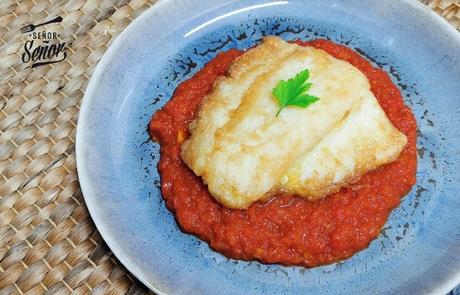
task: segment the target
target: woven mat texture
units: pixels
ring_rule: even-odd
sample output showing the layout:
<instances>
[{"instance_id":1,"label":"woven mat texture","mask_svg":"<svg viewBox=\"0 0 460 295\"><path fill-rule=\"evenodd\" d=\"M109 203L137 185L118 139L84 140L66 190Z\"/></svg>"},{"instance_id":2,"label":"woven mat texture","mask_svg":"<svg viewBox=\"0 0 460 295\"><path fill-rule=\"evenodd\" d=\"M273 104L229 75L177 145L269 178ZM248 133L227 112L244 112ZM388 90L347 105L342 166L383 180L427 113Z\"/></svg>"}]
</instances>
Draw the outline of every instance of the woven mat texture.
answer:
<instances>
[{"instance_id":1,"label":"woven mat texture","mask_svg":"<svg viewBox=\"0 0 460 295\"><path fill-rule=\"evenodd\" d=\"M85 89L95 67L116 36L134 19L153 4L156 0L71 0L0 0L0 294L126 294L143 294L148 292L117 260L106 246L94 225L85 206L78 182L75 161L75 130L80 103ZM20 33L19 28L56 17L62 16L63 22L52 25L53 30L59 33L62 40L72 41L67 51L68 56L64 62L32 68L21 61L21 54L28 35ZM422 2L444 17L453 25L460 29L460 0L426 0Z\"/></svg>"}]
</instances>

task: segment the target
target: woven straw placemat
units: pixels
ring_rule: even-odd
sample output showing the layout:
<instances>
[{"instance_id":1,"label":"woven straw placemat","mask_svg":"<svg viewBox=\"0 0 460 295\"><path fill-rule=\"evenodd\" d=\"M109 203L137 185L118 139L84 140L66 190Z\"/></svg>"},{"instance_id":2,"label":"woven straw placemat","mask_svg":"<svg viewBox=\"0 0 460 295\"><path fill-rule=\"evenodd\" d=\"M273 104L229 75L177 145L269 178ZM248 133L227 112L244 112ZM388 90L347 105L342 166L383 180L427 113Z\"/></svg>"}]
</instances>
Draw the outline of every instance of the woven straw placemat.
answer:
<instances>
[{"instance_id":1,"label":"woven straw placemat","mask_svg":"<svg viewBox=\"0 0 460 295\"><path fill-rule=\"evenodd\" d=\"M86 294L92 292L96 294L142 294L148 292L115 258L101 238L88 214L77 180L75 160L75 128L81 100L91 74L104 53L116 36L134 19L153 4L154 0L73 0L0 0L0 211L0 294ZM21 27L42 22L61 15L63 21L42 28L50 28L59 35L58 40L67 43L67 58L61 62L32 68L21 60L25 42L31 37L20 32ZM460 0L425 0L424 3L447 19L455 27L460 28Z\"/></svg>"}]
</instances>

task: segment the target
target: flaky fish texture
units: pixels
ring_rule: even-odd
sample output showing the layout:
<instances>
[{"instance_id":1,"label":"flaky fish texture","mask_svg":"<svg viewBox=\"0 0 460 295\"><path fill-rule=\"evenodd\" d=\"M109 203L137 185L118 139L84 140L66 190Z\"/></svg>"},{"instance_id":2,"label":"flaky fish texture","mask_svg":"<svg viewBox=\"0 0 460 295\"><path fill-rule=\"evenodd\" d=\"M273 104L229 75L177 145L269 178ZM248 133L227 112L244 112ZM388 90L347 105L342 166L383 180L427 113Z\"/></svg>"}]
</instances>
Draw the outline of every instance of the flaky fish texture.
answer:
<instances>
[{"instance_id":1,"label":"flaky fish texture","mask_svg":"<svg viewBox=\"0 0 460 295\"><path fill-rule=\"evenodd\" d=\"M181 158L206 183L211 194L221 203L230 208L246 208L254 202L280 191L288 191L310 199L316 199L334 191L369 171L396 159L406 143L405 136L393 127L371 92L368 80L360 71L347 62L335 58L322 50L290 44L276 37L266 37L260 45L249 50L233 63L227 75L217 80L210 94L205 98L197 116L190 125L191 136L181 146ZM308 93L321 99L307 108L287 107L276 117L279 106L271 91L281 79L287 80L305 69L309 69L312 86Z\"/></svg>"}]
</instances>

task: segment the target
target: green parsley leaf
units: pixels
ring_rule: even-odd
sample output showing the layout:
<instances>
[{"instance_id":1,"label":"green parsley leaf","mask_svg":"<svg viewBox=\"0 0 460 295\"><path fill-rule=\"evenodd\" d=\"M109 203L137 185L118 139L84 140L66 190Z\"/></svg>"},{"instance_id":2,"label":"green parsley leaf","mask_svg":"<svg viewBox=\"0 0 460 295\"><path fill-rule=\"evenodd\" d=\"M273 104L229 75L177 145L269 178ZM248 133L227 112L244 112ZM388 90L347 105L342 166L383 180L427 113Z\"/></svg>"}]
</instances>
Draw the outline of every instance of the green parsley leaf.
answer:
<instances>
[{"instance_id":1,"label":"green parsley leaf","mask_svg":"<svg viewBox=\"0 0 460 295\"><path fill-rule=\"evenodd\" d=\"M273 96L276 98L280 106L280 107L275 116L277 117L284 108L288 106L296 106L300 107L305 108L311 104L319 100L319 98L305 93L311 88L312 84L307 82L310 76L309 70L306 69L298 73L294 77L287 80L280 80L272 91Z\"/></svg>"}]
</instances>

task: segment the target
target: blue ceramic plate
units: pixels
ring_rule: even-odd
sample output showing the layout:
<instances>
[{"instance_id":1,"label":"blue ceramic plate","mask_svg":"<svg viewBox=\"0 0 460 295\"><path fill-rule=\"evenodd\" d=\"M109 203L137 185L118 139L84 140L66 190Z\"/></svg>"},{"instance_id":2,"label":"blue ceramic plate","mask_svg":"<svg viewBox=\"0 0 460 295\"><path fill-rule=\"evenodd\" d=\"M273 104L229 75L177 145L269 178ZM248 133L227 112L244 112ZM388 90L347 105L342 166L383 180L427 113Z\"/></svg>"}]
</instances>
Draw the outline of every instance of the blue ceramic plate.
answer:
<instances>
[{"instance_id":1,"label":"blue ceramic plate","mask_svg":"<svg viewBox=\"0 0 460 295\"><path fill-rule=\"evenodd\" d=\"M187 1L160 1L130 25L111 46L98 66L86 91L77 128L77 160L80 182L90 213L104 239L121 262L148 287L162 294L302 294L308 293L373 294L393 293L414 294L447 292L460 282L460 199L458 191L460 158L460 36L450 25L416 1L376 0L271 1L259 0L191 0ZM156 167L159 156L159 146L148 140L146 127L152 114L167 102L178 83L190 77L219 52L232 48L247 48L257 43L263 35L278 35L287 40L325 38L351 47L391 74L417 118L419 133L418 142L419 158L417 184L392 214L381 235L368 248L346 261L312 269L246 262L229 259L211 250L204 242L179 230L171 213L166 209L160 193L160 182Z\"/></svg>"}]
</instances>

